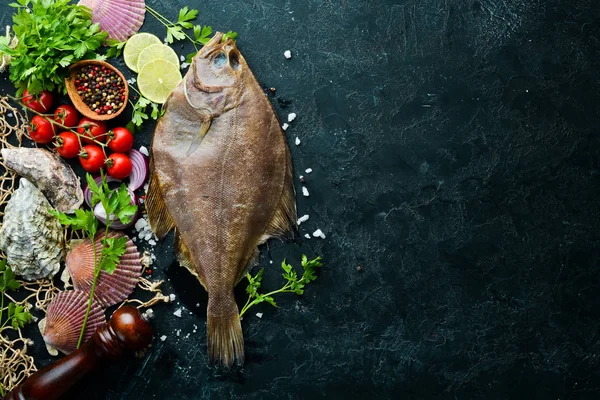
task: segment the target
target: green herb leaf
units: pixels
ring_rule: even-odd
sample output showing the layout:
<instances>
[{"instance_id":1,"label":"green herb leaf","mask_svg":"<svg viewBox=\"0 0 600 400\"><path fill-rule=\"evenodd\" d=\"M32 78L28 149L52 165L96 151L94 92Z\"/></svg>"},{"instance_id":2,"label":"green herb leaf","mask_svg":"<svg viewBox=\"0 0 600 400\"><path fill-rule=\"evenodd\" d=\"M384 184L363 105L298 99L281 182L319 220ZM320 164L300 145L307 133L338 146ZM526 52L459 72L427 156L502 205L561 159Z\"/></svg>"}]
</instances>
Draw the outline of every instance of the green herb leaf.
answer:
<instances>
[{"instance_id":1,"label":"green herb leaf","mask_svg":"<svg viewBox=\"0 0 600 400\"><path fill-rule=\"evenodd\" d=\"M178 23L181 24L184 22L193 20L197 17L198 13L198 10L193 9L189 10L187 6L186 6L181 9L180 10L178 18ZM192 28L191 23L190 26L183 26L187 29Z\"/></svg>"},{"instance_id":2,"label":"green herb leaf","mask_svg":"<svg viewBox=\"0 0 600 400\"><path fill-rule=\"evenodd\" d=\"M13 291L18 289L22 286L16 279L15 275L11 268L6 265L6 260L2 260L0 263L0 273L2 274L0 280L0 294L10 290Z\"/></svg>"},{"instance_id":3,"label":"green herb leaf","mask_svg":"<svg viewBox=\"0 0 600 400\"><path fill-rule=\"evenodd\" d=\"M130 222L132 217L136 214L138 206L131 204L131 198L125 184L122 184L116 192L117 194L117 206L114 212L116 217L123 223L126 224Z\"/></svg>"},{"instance_id":4,"label":"green herb leaf","mask_svg":"<svg viewBox=\"0 0 600 400\"><path fill-rule=\"evenodd\" d=\"M8 307L8 318L11 322L12 327L16 330L24 327L28 323L32 321L32 316L29 312L25 310L24 306L20 305L16 305L11 302Z\"/></svg>"},{"instance_id":5,"label":"green herb leaf","mask_svg":"<svg viewBox=\"0 0 600 400\"><path fill-rule=\"evenodd\" d=\"M179 26L169 26L171 27L167 27L167 33L166 42L170 44L177 40L177 41L185 39L185 35L182 30L183 29Z\"/></svg>"},{"instance_id":6,"label":"green herb leaf","mask_svg":"<svg viewBox=\"0 0 600 400\"><path fill-rule=\"evenodd\" d=\"M123 50L126 43L126 41L121 42L115 39L108 39L107 44L109 48L106 54L106 57L111 58L115 57L119 57L122 53Z\"/></svg>"},{"instance_id":7,"label":"green herb leaf","mask_svg":"<svg viewBox=\"0 0 600 400\"><path fill-rule=\"evenodd\" d=\"M119 263L120 257L126 252L127 237L123 236L124 237L113 238L104 238L102 241L102 248L100 257L101 259L100 266L100 270L104 271L111 274L115 271Z\"/></svg>"},{"instance_id":8,"label":"green herb leaf","mask_svg":"<svg viewBox=\"0 0 600 400\"><path fill-rule=\"evenodd\" d=\"M221 40L225 41L228 39L236 40L238 36L238 33L230 30L231 31L229 31L223 35L223 39Z\"/></svg>"}]
</instances>

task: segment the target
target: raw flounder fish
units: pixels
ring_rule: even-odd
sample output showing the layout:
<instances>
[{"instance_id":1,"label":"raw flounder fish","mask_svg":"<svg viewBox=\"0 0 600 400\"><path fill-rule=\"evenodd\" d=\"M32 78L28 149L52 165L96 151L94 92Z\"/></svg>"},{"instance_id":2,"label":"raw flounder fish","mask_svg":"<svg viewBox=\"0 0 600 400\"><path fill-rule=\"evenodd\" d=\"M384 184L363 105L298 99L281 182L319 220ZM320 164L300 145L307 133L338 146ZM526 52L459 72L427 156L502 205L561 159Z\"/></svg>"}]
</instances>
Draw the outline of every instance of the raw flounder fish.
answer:
<instances>
[{"instance_id":1,"label":"raw flounder fish","mask_svg":"<svg viewBox=\"0 0 600 400\"><path fill-rule=\"evenodd\" d=\"M197 277L209 294L207 318L208 348L209 358L214 362L230 365L236 360L242 364L244 356L243 336L233 289L258 256L258 246L270 238L291 232L296 220L296 212L290 152L277 116L236 45L230 38L222 43L222 33L217 33L213 39L199 51L193 60L191 68L167 101L165 113L158 124L153 138L151 160L151 179L146 201L150 225L160 239L175 227L175 245L179 262Z\"/></svg>"}]
</instances>

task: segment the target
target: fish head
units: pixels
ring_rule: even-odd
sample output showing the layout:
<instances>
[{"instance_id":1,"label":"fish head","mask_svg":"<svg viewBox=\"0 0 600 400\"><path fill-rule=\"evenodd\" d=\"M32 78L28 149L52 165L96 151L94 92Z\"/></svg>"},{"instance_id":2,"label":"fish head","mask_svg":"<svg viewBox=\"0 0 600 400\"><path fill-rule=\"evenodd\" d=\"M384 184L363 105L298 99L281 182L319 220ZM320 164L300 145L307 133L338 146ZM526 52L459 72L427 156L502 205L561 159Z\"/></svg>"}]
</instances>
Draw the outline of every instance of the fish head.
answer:
<instances>
[{"instance_id":1,"label":"fish head","mask_svg":"<svg viewBox=\"0 0 600 400\"><path fill-rule=\"evenodd\" d=\"M213 38L199 51L192 61L192 67L190 71L193 75L194 86L199 90L206 93L214 93L231 94L239 89L241 85L244 73L248 68L245 60L238 49L236 44L230 37L223 41L223 33L217 32Z\"/></svg>"}]
</instances>

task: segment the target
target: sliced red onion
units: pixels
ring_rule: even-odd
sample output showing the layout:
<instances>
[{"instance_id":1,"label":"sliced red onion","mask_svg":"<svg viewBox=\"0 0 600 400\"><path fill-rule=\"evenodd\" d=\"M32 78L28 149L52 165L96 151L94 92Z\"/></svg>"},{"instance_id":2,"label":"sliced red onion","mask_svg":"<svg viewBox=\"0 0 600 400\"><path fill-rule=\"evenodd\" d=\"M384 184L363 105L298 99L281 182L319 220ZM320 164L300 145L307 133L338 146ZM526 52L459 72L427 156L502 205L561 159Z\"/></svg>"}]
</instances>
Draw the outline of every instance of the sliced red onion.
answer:
<instances>
[{"instance_id":1,"label":"sliced red onion","mask_svg":"<svg viewBox=\"0 0 600 400\"><path fill-rule=\"evenodd\" d=\"M84 199L87 205L90 207L92 206L91 203L92 194L87 184L86 185L84 191ZM107 183L114 182L121 182L121 180L112 177L107 175L105 178ZM94 178L94 180L99 187L102 183L102 176L98 176Z\"/></svg>"},{"instance_id":2,"label":"sliced red onion","mask_svg":"<svg viewBox=\"0 0 600 400\"><path fill-rule=\"evenodd\" d=\"M117 230L122 230L128 228L133 225L137 221L138 217L137 211L136 214L132 216L131 220L128 224L123 224L120 220L116 219L111 223L110 228ZM99 221L103 224L106 224L107 220L107 215L102 203L98 203L94 208L94 214ZM128 192L131 198L131 204L137 204L137 200L135 195L132 190L128 188ZM115 218L112 215L111 218Z\"/></svg>"},{"instance_id":3,"label":"sliced red onion","mask_svg":"<svg viewBox=\"0 0 600 400\"><path fill-rule=\"evenodd\" d=\"M132 171L129 177L129 181L128 188L134 191L138 189L143 186L145 182L148 175L148 163L147 159L139 150L132 149L127 153L133 165Z\"/></svg>"}]
</instances>

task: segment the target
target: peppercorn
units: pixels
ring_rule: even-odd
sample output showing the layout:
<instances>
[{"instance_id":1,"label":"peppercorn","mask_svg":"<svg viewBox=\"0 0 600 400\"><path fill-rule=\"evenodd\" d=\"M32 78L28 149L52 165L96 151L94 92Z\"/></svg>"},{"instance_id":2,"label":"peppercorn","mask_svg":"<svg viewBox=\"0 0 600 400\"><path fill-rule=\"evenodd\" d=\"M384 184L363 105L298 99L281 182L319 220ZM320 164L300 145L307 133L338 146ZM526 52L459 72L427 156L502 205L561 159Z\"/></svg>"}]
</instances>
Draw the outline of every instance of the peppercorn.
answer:
<instances>
[{"instance_id":1,"label":"peppercorn","mask_svg":"<svg viewBox=\"0 0 600 400\"><path fill-rule=\"evenodd\" d=\"M96 66L85 66L74 75L78 78L75 81L77 92L85 104L97 114L102 115L106 114L111 115L115 113L123 106L125 99L125 83L115 71L109 68ZM118 99L122 100L120 102L116 101Z\"/></svg>"}]
</instances>

